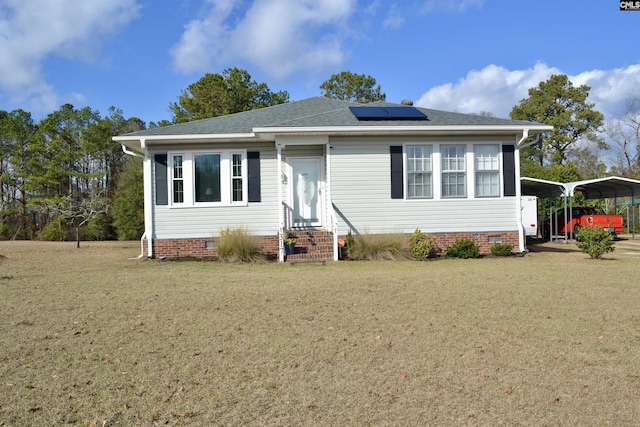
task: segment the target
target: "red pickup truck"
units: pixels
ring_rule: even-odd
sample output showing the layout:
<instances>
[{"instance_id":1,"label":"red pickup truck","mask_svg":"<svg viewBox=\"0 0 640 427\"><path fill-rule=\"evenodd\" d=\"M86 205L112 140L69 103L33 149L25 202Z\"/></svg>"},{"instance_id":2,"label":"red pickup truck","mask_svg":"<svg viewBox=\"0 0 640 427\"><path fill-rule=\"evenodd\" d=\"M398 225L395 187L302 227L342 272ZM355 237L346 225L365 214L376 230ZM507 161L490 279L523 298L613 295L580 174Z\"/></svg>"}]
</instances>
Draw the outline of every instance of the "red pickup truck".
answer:
<instances>
[{"instance_id":1,"label":"red pickup truck","mask_svg":"<svg viewBox=\"0 0 640 427\"><path fill-rule=\"evenodd\" d=\"M595 208L591 207L572 207L572 217L565 218L565 208L558 209L554 215L545 219L542 224L543 239L547 240L550 236L550 231L552 226L555 235L565 235L565 229L569 236L574 236L578 232L580 228L597 226L601 226L614 235L624 232L623 219L621 215L615 214L597 214ZM567 215L569 213L567 208Z\"/></svg>"}]
</instances>

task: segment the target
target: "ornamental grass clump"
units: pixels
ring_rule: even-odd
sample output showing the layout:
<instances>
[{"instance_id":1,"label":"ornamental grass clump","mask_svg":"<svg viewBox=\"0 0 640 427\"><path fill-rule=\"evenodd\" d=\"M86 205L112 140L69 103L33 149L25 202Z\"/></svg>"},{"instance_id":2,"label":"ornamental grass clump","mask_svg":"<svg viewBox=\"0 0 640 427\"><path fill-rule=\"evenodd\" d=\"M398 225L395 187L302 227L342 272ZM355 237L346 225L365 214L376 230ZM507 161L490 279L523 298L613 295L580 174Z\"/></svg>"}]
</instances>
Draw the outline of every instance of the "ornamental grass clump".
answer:
<instances>
[{"instance_id":1,"label":"ornamental grass clump","mask_svg":"<svg viewBox=\"0 0 640 427\"><path fill-rule=\"evenodd\" d=\"M450 246L446 248L445 255L448 258L459 258L463 259L474 258L480 258L480 249L478 245L474 240L467 238L462 238L457 240Z\"/></svg>"},{"instance_id":2,"label":"ornamental grass clump","mask_svg":"<svg viewBox=\"0 0 640 427\"><path fill-rule=\"evenodd\" d=\"M437 255L438 249L435 238L425 233L422 233L420 229L416 229L414 233L410 236L409 243L409 252L412 257L416 259L423 259L435 257Z\"/></svg>"},{"instance_id":3,"label":"ornamental grass clump","mask_svg":"<svg viewBox=\"0 0 640 427\"><path fill-rule=\"evenodd\" d=\"M361 260L395 260L407 258L406 251L402 234L373 234L363 233L354 237L353 249L352 253L354 259Z\"/></svg>"},{"instance_id":4,"label":"ornamental grass clump","mask_svg":"<svg viewBox=\"0 0 640 427\"><path fill-rule=\"evenodd\" d=\"M229 262L244 262L251 263L262 262L266 260L266 256L262 251L262 247L260 239L245 229L241 228L231 229L222 230L218 243L217 250L218 257L220 261Z\"/></svg>"},{"instance_id":5,"label":"ornamental grass clump","mask_svg":"<svg viewBox=\"0 0 640 427\"><path fill-rule=\"evenodd\" d=\"M577 245L584 253L589 255L593 259L600 259L605 253L614 252L614 238L612 234L599 225L594 227L586 227L582 228L576 233Z\"/></svg>"}]
</instances>

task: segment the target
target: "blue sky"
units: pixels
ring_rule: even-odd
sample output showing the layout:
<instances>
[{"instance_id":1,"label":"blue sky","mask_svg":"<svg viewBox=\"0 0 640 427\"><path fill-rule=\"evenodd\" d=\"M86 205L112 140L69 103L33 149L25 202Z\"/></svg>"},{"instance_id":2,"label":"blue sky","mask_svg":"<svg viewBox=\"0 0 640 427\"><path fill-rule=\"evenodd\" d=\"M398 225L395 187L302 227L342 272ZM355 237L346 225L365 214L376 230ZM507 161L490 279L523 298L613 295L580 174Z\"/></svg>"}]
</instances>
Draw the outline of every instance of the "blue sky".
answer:
<instances>
[{"instance_id":1,"label":"blue sky","mask_svg":"<svg viewBox=\"0 0 640 427\"><path fill-rule=\"evenodd\" d=\"M246 69L256 81L267 83L271 90L287 90L294 101L322 94L318 86L334 73L344 70L374 76L391 102L413 99L416 105L445 110L477 113L485 111L504 118L518 101L527 96L527 89L557 73L568 74L574 83L592 86L590 100L610 118L618 112L630 95L640 95L640 50L638 44L640 13L619 11L619 2L612 0L555 1L547 0L395 0L53 0L0 0L0 110L25 109L38 121L67 102L79 107L88 106L106 115L110 105L122 109L125 117L137 117L147 122L171 118L168 107L188 85L200 79L206 72L219 73L232 66Z\"/></svg>"}]
</instances>

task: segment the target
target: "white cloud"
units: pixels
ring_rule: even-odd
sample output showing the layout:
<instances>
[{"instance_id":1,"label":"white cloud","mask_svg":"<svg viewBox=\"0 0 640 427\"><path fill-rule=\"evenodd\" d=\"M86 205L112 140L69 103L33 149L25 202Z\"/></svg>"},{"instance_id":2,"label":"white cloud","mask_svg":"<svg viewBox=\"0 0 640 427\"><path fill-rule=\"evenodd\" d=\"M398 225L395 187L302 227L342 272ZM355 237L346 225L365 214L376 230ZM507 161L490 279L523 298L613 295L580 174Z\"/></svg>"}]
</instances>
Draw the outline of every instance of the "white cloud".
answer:
<instances>
[{"instance_id":1,"label":"white cloud","mask_svg":"<svg viewBox=\"0 0 640 427\"><path fill-rule=\"evenodd\" d=\"M356 0L254 0L246 10L242 8L244 2L237 0L209 0L210 8L205 18L191 21L186 27L181 39L171 50L174 66L179 71L185 73L209 71L217 65L233 62L247 62L257 65L273 77L284 78L300 71L313 72L323 69L330 69L344 62L346 56L339 33L342 28L346 28L349 17L355 12Z\"/></svg>"},{"instance_id":2,"label":"white cloud","mask_svg":"<svg viewBox=\"0 0 640 427\"><path fill-rule=\"evenodd\" d=\"M427 0L424 5L422 9L422 13L427 13L436 11L457 12L466 12L469 8L473 7L478 8L482 8L484 4L484 0L460 0L456 1L446 0Z\"/></svg>"},{"instance_id":3,"label":"white cloud","mask_svg":"<svg viewBox=\"0 0 640 427\"><path fill-rule=\"evenodd\" d=\"M387 16L383 22L383 27L386 28L396 29L401 27L404 24L405 20L399 12L398 7L395 2L390 8Z\"/></svg>"},{"instance_id":4,"label":"white cloud","mask_svg":"<svg viewBox=\"0 0 640 427\"><path fill-rule=\"evenodd\" d=\"M585 84L591 87L589 101L595 103L596 108L608 117L612 117L620 113L626 104L627 99L631 96L640 96L640 64L635 64L622 68L618 68L610 70L596 70L584 72L570 78L575 85L580 85Z\"/></svg>"},{"instance_id":5,"label":"white cloud","mask_svg":"<svg viewBox=\"0 0 640 427\"><path fill-rule=\"evenodd\" d=\"M423 107L467 113L491 112L498 117L508 117L512 108L528 95L528 89L539 85L540 81L545 81L553 74L566 74L561 70L538 62L534 67L522 70L511 70L495 65L490 65L480 70L473 70L455 83L449 83L432 88L422 95L415 105ZM585 71L569 78L575 86L585 84L591 87L589 101L595 103L595 108L608 118L617 113L628 97L640 88L640 64L617 69Z\"/></svg>"},{"instance_id":6,"label":"white cloud","mask_svg":"<svg viewBox=\"0 0 640 427\"><path fill-rule=\"evenodd\" d=\"M532 69L511 71L503 67L495 65L490 65L480 70L470 71L465 78L459 79L457 83L449 83L432 88L421 96L416 105L430 108L469 113L491 112L499 117L507 117L512 107L528 95L528 89L537 86L539 82L548 79L551 75L560 73L559 69L551 68L544 64L538 63Z\"/></svg>"},{"instance_id":7,"label":"white cloud","mask_svg":"<svg viewBox=\"0 0 640 427\"><path fill-rule=\"evenodd\" d=\"M134 0L56 0L5 0L0 10L0 94L14 103L22 104L37 111L50 111L59 108L61 97L45 79L42 68L43 62L51 55L86 61L94 59L104 38L114 33L137 16L139 8ZM77 99L77 95L70 94L68 97Z\"/></svg>"}]
</instances>

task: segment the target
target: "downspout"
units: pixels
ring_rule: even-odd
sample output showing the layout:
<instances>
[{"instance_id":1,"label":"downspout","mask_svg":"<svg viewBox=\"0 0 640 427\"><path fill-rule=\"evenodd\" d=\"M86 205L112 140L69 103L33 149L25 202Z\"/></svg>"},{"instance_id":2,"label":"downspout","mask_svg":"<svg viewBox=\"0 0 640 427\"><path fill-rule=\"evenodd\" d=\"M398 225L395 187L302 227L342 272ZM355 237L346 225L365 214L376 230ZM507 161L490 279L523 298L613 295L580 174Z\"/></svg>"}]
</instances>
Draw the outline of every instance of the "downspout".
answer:
<instances>
[{"instance_id":1,"label":"downspout","mask_svg":"<svg viewBox=\"0 0 640 427\"><path fill-rule=\"evenodd\" d=\"M144 182L144 208L145 228L145 232L143 236L147 238L147 258L153 258L153 247L152 245L154 233L153 220L153 188L152 184L153 164L151 157L148 151L145 138L141 138L140 141L142 151L145 155L144 160L144 172L143 176Z\"/></svg>"},{"instance_id":2,"label":"downspout","mask_svg":"<svg viewBox=\"0 0 640 427\"><path fill-rule=\"evenodd\" d=\"M325 146L326 158L326 175L325 204L328 215L328 219L333 237L333 260L336 261L339 259L338 244L338 233L335 214L333 207L332 195L331 164L331 144L327 143Z\"/></svg>"},{"instance_id":3,"label":"downspout","mask_svg":"<svg viewBox=\"0 0 640 427\"><path fill-rule=\"evenodd\" d=\"M284 214L282 190L283 177L282 162L282 146L276 141L277 159L277 175L278 183L277 187L278 193L278 218L279 222L278 233L278 262L284 262L284 248L283 243L284 235Z\"/></svg>"},{"instance_id":4,"label":"downspout","mask_svg":"<svg viewBox=\"0 0 640 427\"><path fill-rule=\"evenodd\" d=\"M519 249L520 253L524 253L526 250L526 236L524 227L522 223L522 206L520 178L520 156L519 152L521 144L529 138L529 129L523 129L523 135L516 145L516 149L514 153L514 161L516 165L516 180L517 184L516 186L517 222L519 233Z\"/></svg>"},{"instance_id":5,"label":"downspout","mask_svg":"<svg viewBox=\"0 0 640 427\"><path fill-rule=\"evenodd\" d=\"M122 150L125 154L143 159L144 160L145 160L146 156L128 149L124 144L121 144ZM140 253L137 257L137 259L144 257L144 241L146 237L146 229L140 239L141 251ZM146 211L146 207L145 205L145 209Z\"/></svg>"}]
</instances>

